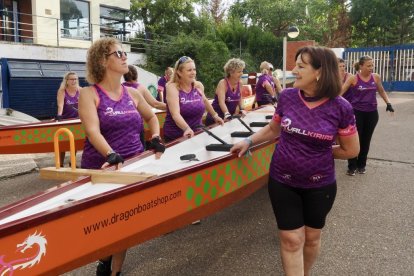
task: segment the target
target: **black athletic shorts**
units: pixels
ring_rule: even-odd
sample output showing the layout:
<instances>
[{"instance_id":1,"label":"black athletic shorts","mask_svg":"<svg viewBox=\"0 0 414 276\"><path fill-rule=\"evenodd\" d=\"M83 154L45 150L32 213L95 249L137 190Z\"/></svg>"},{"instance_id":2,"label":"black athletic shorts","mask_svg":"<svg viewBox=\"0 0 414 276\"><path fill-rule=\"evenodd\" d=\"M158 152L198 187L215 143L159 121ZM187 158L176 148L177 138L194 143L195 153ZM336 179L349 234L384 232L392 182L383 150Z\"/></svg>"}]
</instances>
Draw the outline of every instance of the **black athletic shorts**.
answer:
<instances>
[{"instance_id":1,"label":"black athletic shorts","mask_svg":"<svg viewBox=\"0 0 414 276\"><path fill-rule=\"evenodd\" d=\"M336 181L330 185L319 188L313 188L307 189L290 187L269 177L268 191L279 230L293 230L305 226L311 227L317 229L321 229L324 227L326 218L333 205L336 195L337 188Z\"/></svg>"}]
</instances>

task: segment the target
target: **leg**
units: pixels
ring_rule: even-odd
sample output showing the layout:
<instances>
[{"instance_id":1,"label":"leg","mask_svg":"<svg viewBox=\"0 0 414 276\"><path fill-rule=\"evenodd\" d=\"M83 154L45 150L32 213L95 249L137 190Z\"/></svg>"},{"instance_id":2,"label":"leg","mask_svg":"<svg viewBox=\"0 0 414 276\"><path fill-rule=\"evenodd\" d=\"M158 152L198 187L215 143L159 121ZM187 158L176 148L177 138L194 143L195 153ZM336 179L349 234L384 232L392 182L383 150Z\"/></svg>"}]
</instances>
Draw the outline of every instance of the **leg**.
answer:
<instances>
[{"instance_id":1,"label":"leg","mask_svg":"<svg viewBox=\"0 0 414 276\"><path fill-rule=\"evenodd\" d=\"M379 119L378 111L374 111L372 112L366 112L364 115L364 128L362 133L363 134L359 136L360 138L360 152L358 156L358 160L357 165L358 169L364 169L366 165L367 157L369 151L371 139L374 131Z\"/></svg>"},{"instance_id":2,"label":"leg","mask_svg":"<svg viewBox=\"0 0 414 276\"><path fill-rule=\"evenodd\" d=\"M59 159L60 157L60 163L61 167L65 167L64 166L65 152L60 152Z\"/></svg>"},{"instance_id":3,"label":"leg","mask_svg":"<svg viewBox=\"0 0 414 276\"><path fill-rule=\"evenodd\" d=\"M325 224L326 218L333 205L336 195L337 187L336 182L324 187L310 189L305 192L303 196L305 227L305 242L303 254L304 262L304 275L306 276L310 275L310 271L318 256L320 251L321 241L321 231Z\"/></svg>"},{"instance_id":4,"label":"leg","mask_svg":"<svg viewBox=\"0 0 414 276\"><path fill-rule=\"evenodd\" d=\"M118 272L121 272L123 263L126 255L127 250L123 251L113 254L112 261L112 276L116 276Z\"/></svg>"},{"instance_id":5,"label":"leg","mask_svg":"<svg viewBox=\"0 0 414 276\"><path fill-rule=\"evenodd\" d=\"M304 275L304 261L303 257L304 255L305 231L305 227L301 227L301 228L293 230L279 230L280 243L280 247L282 262L284 270L286 276L299 276Z\"/></svg>"},{"instance_id":6,"label":"leg","mask_svg":"<svg viewBox=\"0 0 414 276\"><path fill-rule=\"evenodd\" d=\"M99 276L110 276L111 274L111 266L112 256L108 256L110 257L103 258L98 261L98 263L96 271L96 275Z\"/></svg>"},{"instance_id":7,"label":"leg","mask_svg":"<svg viewBox=\"0 0 414 276\"><path fill-rule=\"evenodd\" d=\"M303 208L301 192L297 189L290 187L269 178L269 187L268 185L269 194L279 230L280 244L280 248L283 267L286 275L299 275L303 276L304 271L303 250L305 239L305 232L303 212Z\"/></svg>"},{"instance_id":8,"label":"leg","mask_svg":"<svg viewBox=\"0 0 414 276\"><path fill-rule=\"evenodd\" d=\"M357 111L359 110L354 110L355 117L356 121L356 125L360 142L360 147L361 145L361 136L364 131L364 113L366 112ZM358 157L354 157L356 158L348 159L348 172L355 172L358 166ZM347 174L351 175L350 173Z\"/></svg>"},{"instance_id":9,"label":"leg","mask_svg":"<svg viewBox=\"0 0 414 276\"><path fill-rule=\"evenodd\" d=\"M304 274L305 276L309 276L310 274L311 269L318 256L320 251L321 241L321 229L317 229L305 226L305 241L303 253L304 263Z\"/></svg>"}]
</instances>

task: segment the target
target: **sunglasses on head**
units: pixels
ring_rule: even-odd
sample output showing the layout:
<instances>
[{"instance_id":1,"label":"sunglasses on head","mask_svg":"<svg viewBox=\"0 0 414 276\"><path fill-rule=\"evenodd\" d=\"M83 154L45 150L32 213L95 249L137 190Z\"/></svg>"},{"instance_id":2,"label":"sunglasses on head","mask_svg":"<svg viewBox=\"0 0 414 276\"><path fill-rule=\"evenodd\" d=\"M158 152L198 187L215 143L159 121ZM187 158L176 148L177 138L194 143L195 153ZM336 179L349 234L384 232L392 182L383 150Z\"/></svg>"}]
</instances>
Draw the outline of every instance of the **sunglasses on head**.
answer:
<instances>
[{"instance_id":1,"label":"sunglasses on head","mask_svg":"<svg viewBox=\"0 0 414 276\"><path fill-rule=\"evenodd\" d=\"M178 62L178 66L183 63L190 59L188 56L181 56L183 57L179 58Z\"/></svg>"},{"instance_id":2,"label":"sunglasses on head","mask_svg":"<svg viewBox=\"0 0 414 276\"><path fill-rule=\"evenodd\" d=\"M123 54L126 58L127 57L127 53L124 51L118 50L111 53L105 55L107 56L111 56L110 55L116 54L116 55L119 59L123 57L122 56Z\"/></svg>"}]
</instances>

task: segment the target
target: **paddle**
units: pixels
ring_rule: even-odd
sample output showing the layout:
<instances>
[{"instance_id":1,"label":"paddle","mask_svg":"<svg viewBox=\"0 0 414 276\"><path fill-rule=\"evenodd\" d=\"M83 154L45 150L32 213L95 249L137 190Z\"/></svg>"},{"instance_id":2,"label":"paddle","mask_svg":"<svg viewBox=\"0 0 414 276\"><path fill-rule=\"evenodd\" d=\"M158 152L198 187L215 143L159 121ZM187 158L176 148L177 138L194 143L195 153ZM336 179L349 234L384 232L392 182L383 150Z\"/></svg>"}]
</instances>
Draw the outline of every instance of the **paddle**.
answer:
<instances>
[{"instance_id":1,"label":"paddle","mask_svg":"<svg viewBox=\"0 0 414 276\"><path fill-rule=\"evenodd\" d=\"M251 122L250 125L250 127L263 127L267 125L269 123L267 122Z\"/></svg>"},{"instance_id":2,"label":"paddle","mask_svg":"<svg viewBox=\"0 0 414 276\"><path fill-rule=\"evenodd\" d=\"M249 131L236 131L231 133L231 137L248 137L255 133L254 132L241 118L239 115L233 115L232 118L235 118L239 120L242 124L242 125L246 127Z\"/></svg>"},{"instance_id":3,"label":"paddle","mask_svg":"<svg viewBox=\"0 0 414 276\"><path fill-rule=\"evenodd\" d=\"M201 129L221 143L222 144L211 144L206 146L206 150L209 151L230 151L231 147L232 149L233 144L229 144L224 141L220 138L218 137L210 131L203 125L200 125L196 127Z\"/></svg>"},{"instance_id":4,"label":"paddle","mask_svg":"<svg viewBox=\"0 0 414 276\"><path fill-rule=\"evenodd\" d=\"M194 154L188 154L180 156L180 160L185 161L199 161L196 157L196 155Z\"/></svg>"}]
</instances>

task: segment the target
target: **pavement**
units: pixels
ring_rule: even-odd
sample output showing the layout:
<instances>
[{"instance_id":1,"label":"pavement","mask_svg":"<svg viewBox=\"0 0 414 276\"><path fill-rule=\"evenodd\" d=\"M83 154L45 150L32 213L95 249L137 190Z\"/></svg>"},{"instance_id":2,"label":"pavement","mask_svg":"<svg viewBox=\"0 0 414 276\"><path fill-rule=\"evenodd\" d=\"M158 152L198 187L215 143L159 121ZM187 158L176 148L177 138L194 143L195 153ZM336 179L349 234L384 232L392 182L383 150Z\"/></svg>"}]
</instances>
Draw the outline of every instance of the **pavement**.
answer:
<instances>
[{"instance_id":1,"label":"pavement","mask_svg":"<svg viewBox=\"0 0 414 276\"><path fill-rule=\"evenodd\" d=\"M414 147L412 141L414 137L414 93L400 93L392 92L389 96L396 112L393 116L385 113L385 104L379 99L380 120L373 135L366 173L349 176L345 175L347 162L343 160L335 160L338 188L337 197L322 234L322 251L312 271L314 275L328 276L333 275L414 275ZM123 275L282 275L277 230L266 188L262 188L250 197L231 206L214 215L202 219L200 225L195 226L191 225L136 246L129 249L123 268ZM38 188L25 184L37 177L33 170L47 166L53 166L53 154L37 154L13 156L0 155L1 191L2 197L11 199L16 193L14 179L18 179L26 189ZM96 265L94 262L63 274L67 276L94 275Z\"/></svg>"}]
</instances>

